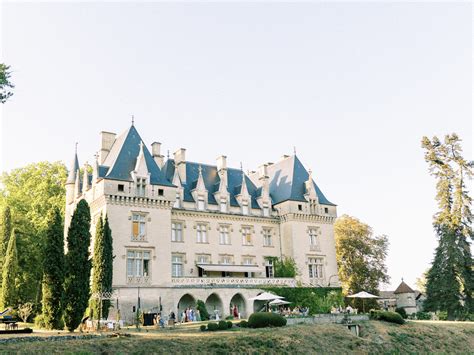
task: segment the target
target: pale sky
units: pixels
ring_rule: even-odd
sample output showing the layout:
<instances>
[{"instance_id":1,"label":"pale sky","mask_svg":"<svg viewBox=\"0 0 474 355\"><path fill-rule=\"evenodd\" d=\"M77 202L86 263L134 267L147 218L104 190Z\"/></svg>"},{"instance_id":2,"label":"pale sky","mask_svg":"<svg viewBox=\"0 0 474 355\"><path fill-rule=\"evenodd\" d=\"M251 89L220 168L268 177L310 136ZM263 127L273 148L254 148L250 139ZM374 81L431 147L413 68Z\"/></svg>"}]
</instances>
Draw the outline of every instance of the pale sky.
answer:
<instances>
[{"instance_id":1,"label":"pale sky","mask_svg":"<svg viewBox=\"0 0 474 355\"><path fill-rule=\"evenodd\" d=\"M278 160L282 154L292 154L294 145L304 166L312 169L315 180L330 201L338 204L338 215L350 214L371 225L376 233L389 235L390 249L387 261L393 288L403 277L413 288L415 279L430 265L437 242L432 229L432 215L436 212L434 179L429 176L420 143L422 137L456 132L464 139L465 157L472 159L472 11L470 3L271 3L205 3L127 2L115 3L85 2L25 3L3 2L1 6L1 32L0 61L12 65L15 94L2 108L0 172L43 160L71 162L75 142L79 141L79 162L91 161L99 146L99 131L104 130L119 133L128 128L133 113L139 133L148 145L155 141L163 142L163 153L186 147L188 160L214 164L217 155L226 154L230 166L253 170L262 163Z\"/></svg>"}]
</instances>

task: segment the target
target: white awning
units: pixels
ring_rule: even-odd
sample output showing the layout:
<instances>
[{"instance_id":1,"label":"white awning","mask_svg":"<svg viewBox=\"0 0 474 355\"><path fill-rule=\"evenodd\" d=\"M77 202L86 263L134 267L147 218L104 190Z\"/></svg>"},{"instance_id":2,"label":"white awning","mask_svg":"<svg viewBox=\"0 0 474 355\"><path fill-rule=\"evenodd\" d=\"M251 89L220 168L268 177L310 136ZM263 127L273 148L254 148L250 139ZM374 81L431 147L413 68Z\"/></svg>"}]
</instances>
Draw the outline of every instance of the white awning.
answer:
<instances>
[{"instance_id":1,"label":"white awning","mask_svg":"<svg viewBox=\"0 0 474 355\"><path fill-rule=\"evenodd\" d=\"M241 273L248 272L259 273L264 271L257 266L253 265L236 265L214 264L198 264L197 266L202 269L206 271L230 272L237 272Z\"/></svg>"}]
</instances>

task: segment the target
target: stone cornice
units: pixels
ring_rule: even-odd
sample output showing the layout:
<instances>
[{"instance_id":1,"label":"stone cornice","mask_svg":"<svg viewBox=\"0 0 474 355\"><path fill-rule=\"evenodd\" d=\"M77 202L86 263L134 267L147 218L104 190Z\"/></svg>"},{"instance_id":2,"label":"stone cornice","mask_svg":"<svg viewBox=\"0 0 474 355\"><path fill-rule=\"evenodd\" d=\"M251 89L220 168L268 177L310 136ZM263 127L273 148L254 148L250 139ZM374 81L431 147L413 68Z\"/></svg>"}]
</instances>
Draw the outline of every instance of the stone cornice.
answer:
<instances>
[{"instance_id":1,"label":"stone cornice","mask_svg":"<svg viewBox=\"0 0 474 355\"><path fill-rule=\"evenodd\" d=\"M144 197L125 196L115 195L106 195L106 200L108 204L115 205L131 206L138 207L146 208L167 209L172 209L173 202L162 199L155 199Z\"/></svg>"},{"instance_id":2,"label":"stone cornice","mask_svg":"<svg viewBox=\"0 0 474 355\"><path fill-rule=\"evenodd\" d=\"M235 221L248 223L253 222L264 223L279 224L279 218L265 217L251 216L236 214L229 214L211 211L195 211L180 209L172 209L172 217L188 217L205 218L217 220Z\"/></svg>"},{"instance_id":3,"label":"stone cornice","mask_svg":"<svg viewBox=\"0 0 474 355\"><path fill-rule=\"evenodd\" d=\"M333 224L336 218L337 217L328 216L314 215L310 214L298 213L290 213L280 216L280 219L282 223L293 221L307 222L316 223Z\"/></svg>"}]
</instances>

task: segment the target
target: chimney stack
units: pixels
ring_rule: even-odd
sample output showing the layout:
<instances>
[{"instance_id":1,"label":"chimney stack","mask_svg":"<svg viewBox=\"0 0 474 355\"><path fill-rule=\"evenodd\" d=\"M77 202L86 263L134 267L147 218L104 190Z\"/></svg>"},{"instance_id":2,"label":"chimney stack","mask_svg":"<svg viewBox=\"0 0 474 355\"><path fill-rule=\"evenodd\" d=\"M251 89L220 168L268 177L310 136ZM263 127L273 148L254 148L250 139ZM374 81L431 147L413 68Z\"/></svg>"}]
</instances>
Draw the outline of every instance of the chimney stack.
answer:
<instances>
[{"instance_id":1,"label":"chimney stack","mask_svg":"<svg viewBox=\"0 0 474 355\"><path fill-rule=\"evenodd\" d=\"M151 144L152 150L152 155L156 163L160 169L162 168L164 163L164 158L162 154L161 156L161 143L157 142L155 142Z\"/></svg>"},{"instance_id":2,"label":"chimney stack","mask_svg":"<svg viewBox=\"0 0 474 355\"><path fill-rule=\"evenodd\" d=\"M112 146L115 140L116 135L117 134L109 132L103 131L100 133L101 139L101 147L99 157L99 164L103 164L106 158L109 153Z\"/></svg>"},{"instance_id":3,"label":"chimney stack","mask_svg":"<svg viewBox=\"0 0 474 355\"><path fill-rule=\"evenodd\" d=\"M175 169L178 169L178 173L182 183L186 183L186 159L185 155L186 149L182 148L180 148L174 153Z\"/></svg>"},{"instance_id":4,"label":"chimney stack","mask_svg":"<svg viewBox=\"0 0 474 355\"><path fill-rule=\"evenodd\" d=\"M218 171L225 170L227 169L226 158L226 156L222 155L216 159L217 161L217 169Z\"/></svg>"}]
</instances>

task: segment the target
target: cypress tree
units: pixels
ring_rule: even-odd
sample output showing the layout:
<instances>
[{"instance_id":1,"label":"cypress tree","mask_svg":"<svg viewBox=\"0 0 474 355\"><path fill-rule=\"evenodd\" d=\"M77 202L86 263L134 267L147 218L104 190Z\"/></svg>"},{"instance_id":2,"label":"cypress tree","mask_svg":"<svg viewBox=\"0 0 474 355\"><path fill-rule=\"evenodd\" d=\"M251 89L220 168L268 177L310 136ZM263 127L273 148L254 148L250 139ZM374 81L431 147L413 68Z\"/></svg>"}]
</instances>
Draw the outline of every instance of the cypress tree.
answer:
<instances>
[{"instance_id":1,"label":"cypress tree","mask_svg":"<svg viewBox=\"0 0 474 355\"><path fill-rule=\"evenodd\" d=\"M4 210L3 215L2 232L0 236L0 265L3 265L3 263L6 253L10 236L12 231L11 230L11 214L10 207L6 206Z\"/></svg>"},{"instance_id":2,"label":"cypress tree","mask_svg":"<svg viewBox=\"0 0 474 355\"><path fill-rule=\"evenodd\" d=\"M48 221L48 228L46 232L46 237L44 251L43 273L42 284L42 310L45 326L49 329L63 329L62 314L62 305L64 273L64 242L62 222L61 216L58 208L54 208L49 212Z\"/></svg>"},{"instance_id":3,"label":"cypress tree","mask_svg":"<svg viewBox=\"0 0 474 355\"><path fill-rule=\"evenodd\" d=\"M89 259L90 233L90 211L89 206L85 200L80 200L72 217L67 236L67 244L68 250L65 259L65 267L66 273L64 283L64 321L67 328L71 332L78 327L87 308L88 302L90 295L90 279L91 263Z\"/></svg>"},{"instance_id":4,"label":"cypress tree","mask_svg":"<svg viewBox=\"0 0 474 355\"><path fill-rule=\"evenodd\" d=\"M100 218L97 223L96 230L96 234L94 247L93 266L93 273L92 292L98 294L96 293L112 292L112 270L113 264L112 237L107 216L105 218L105 222ZM102 300L102 310L100 309L99 300L96 298L91 301L91 310L93 315L98 318L102 315L103 318L107 319L110 305L111 304L109 299Z\"/></svg>"},{"instance_id":5,"label":"cypress tree","mask_svg":"<svg viewBox=\"0 0 474 355\"><path fill-rule=\"evenodd\" d=\"M8 246L3 265L2 270L2 284L3 286L0 295L0 308L3 309L7 307L17 307L17 294L16 281L18 269L18 261L16 243L17 234L15 229L13 229L9 241Z\"/></svg>"}]
</instances>

